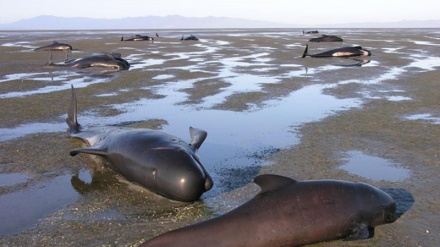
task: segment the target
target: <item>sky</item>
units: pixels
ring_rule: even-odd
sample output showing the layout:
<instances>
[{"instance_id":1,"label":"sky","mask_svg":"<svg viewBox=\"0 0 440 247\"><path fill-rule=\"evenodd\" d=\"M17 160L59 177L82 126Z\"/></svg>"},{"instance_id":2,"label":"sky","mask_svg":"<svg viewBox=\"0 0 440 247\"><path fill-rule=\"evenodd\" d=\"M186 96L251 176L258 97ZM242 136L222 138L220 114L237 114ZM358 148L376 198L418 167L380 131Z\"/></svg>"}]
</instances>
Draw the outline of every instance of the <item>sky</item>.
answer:
<instances>
[{"instance_id":1,"label":"sky","mask_svg":"<svg viewBox=\"0 0 440 247\"><path fill-rule=\"evenodd\" d=\"M84 17L113 19L114 18L156 16L179 15L187 17L203 17L210 16L239 18L289 24L332 24L366 22L395 22L405 20L440 20L440 0L370 0L366 1L346 0L227 0L76 0L72 1L54 0L0 0L0 8L3 12L0 16L0 24L5 24L42 15L50 15L62 17Z\"/></svg>"}]
</instances>

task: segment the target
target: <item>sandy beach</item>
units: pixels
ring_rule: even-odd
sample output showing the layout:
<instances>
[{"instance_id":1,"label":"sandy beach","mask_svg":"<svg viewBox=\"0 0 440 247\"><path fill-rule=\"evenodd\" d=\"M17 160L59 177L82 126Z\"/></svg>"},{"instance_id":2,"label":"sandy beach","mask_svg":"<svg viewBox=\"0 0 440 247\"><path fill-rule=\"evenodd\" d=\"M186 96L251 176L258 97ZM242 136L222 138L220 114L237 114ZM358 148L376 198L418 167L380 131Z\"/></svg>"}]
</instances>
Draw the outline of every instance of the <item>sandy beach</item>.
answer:
<instances>
[{"instance_id":1,"label":"sandy beach","mask_svg":"<svg viewBox=\"0 0 440 247\"><path fill-rule=\"evenodd\" d=\"M299 180L332 179L366 182L389 193L397 201L398 221L377 227L374 238L356 241L335 241L312 246L406 246L429 247L440 243L440 126L440 29L321 29L319 34L304 35L300 29L228 29L224 30L149 30L0 32L0 237L1 246L135 246L161 233L220 215L233 209L256 195L260 189L251 180L259 174L279 174ZM70 157L69 151L82 145L80 141L69 137L65 120L71 97L70 90L71 84L76 88L79 109L78 120L83 126L110 125L159 129L189 141L188 127L192 126L206 130L209 135L197 154L214 180L214 187L194 203L174 202L127 182L109 168L100 158L84 155ZM120 53L131 65L128 71L109 72L98 68L80 69L45 65L50 53L33 49L55 41L73 45L72 59L96 53ZM360 45L372 52L372 57L351 59L341 58L301 58L307 41L322 34L337 35L345 40L341 43L309 43L309 53L315 53L342 46ZM159 34L154 43L121 41L121 36L128 37L136 34L151 35ZM181 36L197 35L199 41L180 41ZM64 52L53 52L55 62L64 61Z\"/></svg>"}]
</instances>

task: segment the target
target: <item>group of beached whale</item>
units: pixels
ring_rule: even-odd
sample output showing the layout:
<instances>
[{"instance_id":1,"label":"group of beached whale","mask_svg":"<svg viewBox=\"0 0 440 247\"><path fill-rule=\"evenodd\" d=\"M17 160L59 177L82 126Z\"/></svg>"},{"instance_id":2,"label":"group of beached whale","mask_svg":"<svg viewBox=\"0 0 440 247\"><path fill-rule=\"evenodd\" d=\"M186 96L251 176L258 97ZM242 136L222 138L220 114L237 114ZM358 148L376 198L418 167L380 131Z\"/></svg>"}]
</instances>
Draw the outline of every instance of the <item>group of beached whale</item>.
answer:
<instances>
[{"instance_id":1,"label":"group of beached whale","mask_svg":"<svg viewBox=\"0 0 440 247\"><path fill-rule=\"evenodd\" d=\"M71 45L54 41L53 43L48 45L36 48L35 51L49 51L49 57L47 65L56 66L60 66L77 68L81 69L91 67L104 67L108 69L117 71L122 70L129 70L130 64L126 60L121 58L121 54L117 53L98 53L84 56L84 57L71 60L68 60L68 55L73 49ZM55 51L59 51L66 52L65 60L62 62L54 63L52 59L52 53Z\"/></svg>"},{"instance_id":2,"label":"group of beached whale","mask_svg":"<svg viewBox=\"0 0 440 247\"><path fill-rule=\"evenodd\" d=\"M229 246L233 247L242 246L264 247L269 246L300 246L308 244L339 239L353 240L374 237L374 228L379 225L395 222L396 201L385 192L369 184L335 180L321 180L297 181L287 177L269 174L258 175L253 181L262 189L254 198L226 214L192 225L171 231L144 242L141 246L181 246ZM77 121L77 98L75 90L72 85L70 106L66 121L69 127L70 136L83 140L88 147L74 149L69 154L73 156L82 153L100 156L110 164L111 168L133 183L138 184L151 191L173 200L191 202L198 200L204 192L209 191L215 184L196 153L208 135L205 130L189 127L191 141L187 143L176 137L158 130L110 126L93 127L83 128ZM117 55L102 54L82 58L83 62L67 61L63 63L78 67L91 66L99 66L92 63L122 64L118 68L130 66ZM313 57L336 56L355 56L371 55L367 50L352 48L321 54L308 55ZM72 50L71 46L55 42L49 50Z\"/></svg>"},{"instance_id":3,"label":"group of beached whale","mask_svg":"<svg viewBox=\"0 0 440 247\"><path fill-rule=\"evenodd\" d=\"M342 47L325 51L320 53L310 54L308 52L308 44L307 44L302 56L302 58L309 57L319 58L334 57L367 57L371 56L371 51L365 49L360 46L354 46ZM325 42L343 42L342 38L335 35L327 35L323 34L322 36L314 38L309 39L309 42L314 42L318 43ZM369 62L369 60L358 60L355 64L349 65L345 66L360 66L364 64ZM304 32L303 30L303 34L313 34L320 33L317 31L312 31Z\"/></svg>"},{"instance_id":4,"label":"group of beached whale","mask_svg":"<svg viewBox=\"0 0 440 247\"><path fill-rule=\"evenodd\" d=\"M128 70L130 66L129 62L121 57L121 53L101 53L83 56L85 57L69 60L68 59L68 55L73 49L71 45L55 41L51 44L36 48L35 51L50 51L48 62L47 65L58 66L64 66L76 68L100 67L104 67L110 70L120 71L121 70ZM318 58L329 57L346 57L367 56L371 56L371 52L359 46L342 47L318 53L312 54L308 54L308 43L301 58L310 57ZM311 38L308 42L342 42L343 39L334 35L322 35L321 37ZM121 41L147 41L154 42L154 38L147 35L141 35L137 34L128 38L121 37ZM62 62L54 63L52 60L52 51L61 51L66 52L65 60ZM196 36L192 35L186 37L182 36L181 41L196 41L200 40ZM318 31L303 32L305 34L318 33ZM361 65L364 63L358 63L355 65ZM156 32L156 37L160 37L159 36Z\"/></svg>"},{"instance_id":5,"label":"group of beached whale","mask_svg":"<svg viewBox=\"0 0 440 247\"><path fill-rule=\"evenodd\" d=\"M128 70L130 66L129 62L122 58L120 53L100 53L88 55L84 56L84 57L71 60L68 60L68 55L74 49L70 44L62 43L55 41L51 44L47 45L34 49L34 51L49 51L49 59L46 65L71 67L80 69L84 68L95 67L103 67L113 71ZM145 35L135 35L128 38L121 37L121 41L148 41L153 42L155 38ZM65 59L63 62L54 63L52 60L52 52L59 51L66 52ZM199 39L191 34L190 36L186 37L182 36L181 41L196 41ZM156 37L160 37L159 36L156 32Z\"/></svg>"}]
</instances>

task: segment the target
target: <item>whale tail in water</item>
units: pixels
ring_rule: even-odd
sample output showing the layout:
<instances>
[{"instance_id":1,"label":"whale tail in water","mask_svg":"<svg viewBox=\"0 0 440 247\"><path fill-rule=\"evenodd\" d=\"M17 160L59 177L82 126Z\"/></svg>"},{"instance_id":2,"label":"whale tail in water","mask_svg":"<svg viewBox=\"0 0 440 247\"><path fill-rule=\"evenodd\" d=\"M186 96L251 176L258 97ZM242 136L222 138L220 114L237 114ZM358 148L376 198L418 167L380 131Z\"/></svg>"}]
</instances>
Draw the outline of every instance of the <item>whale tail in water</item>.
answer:
<instances>
[{"instance_id":1,"label":"whale tail in water","mask_svg":"<svg viewBox=\"0 0 440 247\"><path fill-rule=\"evenodd\" d=\"M70 107L69 106L68 116L66 119L67 125L68 123L70 133L73 134L80 132L80 125L77 120L77 103L76 94L73 85L71 85L71 89L72 93Z\"/></svg>"},{"instance_id":2,"label":"whale tail in water","mask_svg":"<svg viewBox=\"0 0 440 247\"><path fill-rule=\"evenodd\" d=\"M306 44L306 47L301 58L304 58L309 55L307 53L308 51L308 44Z\"/></svg>"}]
</instances>

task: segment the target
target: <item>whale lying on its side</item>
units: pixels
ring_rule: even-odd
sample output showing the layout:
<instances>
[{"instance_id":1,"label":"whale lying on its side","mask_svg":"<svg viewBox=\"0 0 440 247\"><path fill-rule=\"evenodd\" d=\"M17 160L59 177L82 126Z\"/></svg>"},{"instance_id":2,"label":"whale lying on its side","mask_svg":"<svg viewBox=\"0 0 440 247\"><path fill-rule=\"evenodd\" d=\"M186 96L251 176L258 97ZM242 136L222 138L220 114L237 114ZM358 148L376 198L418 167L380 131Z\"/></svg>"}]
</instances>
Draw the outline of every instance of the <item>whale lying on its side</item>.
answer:
<instances>
[{"instance_id":1,"label":"whale lying on its side","mask_svg":"<svg viewBox=\"0 0 440 247\"><path fill-rule=\"evenodd\" d=\"M129 70L130 64L126 60L121 58L121 54L117 53L101 53L97 54L93 54L76 59L67 61L60 63L56 63L52 65L57 66L68 66L81 69L91 67L104 67L109 69L118 71L121 70Z\"/></svg>"},{"instance_id":2,"label":"whale lying on its side","mask_svg":"<svg viewBox=\"0 0 440 247\"><path fill-rule=\"evenodd\" d=\"M72 46L68 44L62 43L56 42L58 41L53 41L53 43L52 44L40 47L34 49L34 51L61 51L72 50Z\"/></svg>"},{"instance_id":3,"label":"whale lying on its side","mask_svg":"<svg viewBox=\"0 0 440 247\"><path fill-rule=\"evenodd\" d=\"M80 153L96 155L101 157L108 161L113 169L128 180L163 196L173 200L191 202L196 200L205 192L211 189L213 185L213 181L195 153L201 146L207 135L206 131L190 127L191 142L188 144L176 137L161 131L148 129L107 126L82 129L77 120L77 104L75 91L72 85L72 97L70 107L66 121L70 130L70 136L83 140L90 147L73 149L69 154L74 156Z\"/></svg>"},{"instance_id":4,"label":"whale lying on its side","mask_svg":"<svg viewBox=\"0 0 440 247\"><path fill-rule=\"evenodd\" d=\"M362 48L361 46L345 47L334 49L320 53L312 54L308 54L308 45L306 45L306 47L302 56L302 58L309 57L321 58L322 57L343 57L364 56L371 56L371 52L368 50Z\"/></svg>"},{"instance_id":5,"label":"whale lying on its side","mask_svg":"<svg viewBox=\"0 0 440 247\"><path fill-rule=\"evenodd\" d=\"M153 43L154 39L153 37L140 35L137 35L124 39L123 35L121 38L121 41L151 41L149 42Z\"/></svg>"},{"instance_id":6,"label":"whale lying on its side","mask_svg":"<svg viewBox=\"0 0 440 247\"><path fill-rule=\"evenodd\" d=\"M45 46L39 47L34 49L34 51L50 51L48 62L49 65L53 64L52 57L52 52L55 51L68 51L66 52L65 61L69 60L68 59L68 56L69 54L72 50L72 46L68 44L64 43L60 43L56 41L53 41L53 43Z\"/></svg>"},{"instance_id":7,"label":"whale lying on its side","mask_svg":"<svg viewBox=\"0 0 440 247\"><path fill-rule=\"evenodd\" d=\"M340 239L352 240L372 238L375 226L394 222L396 205L394 199L381 190L368 184L334 180L296 181L286 177L275 175L261 175L253 179L262 189L254 198L230 212L218 217L166 233L143 243L140 247L186 247L199 246L222 247L290 247Z\"/></svg>"}]
</instances>

